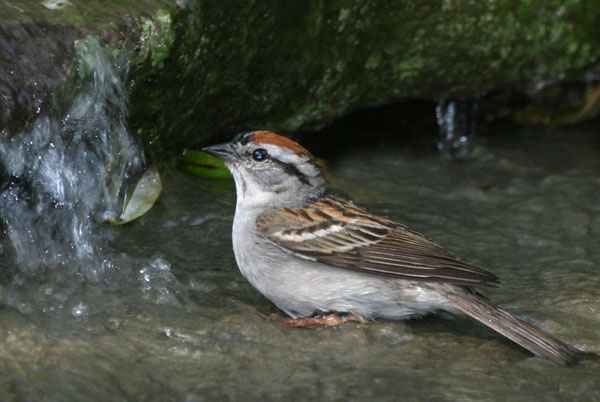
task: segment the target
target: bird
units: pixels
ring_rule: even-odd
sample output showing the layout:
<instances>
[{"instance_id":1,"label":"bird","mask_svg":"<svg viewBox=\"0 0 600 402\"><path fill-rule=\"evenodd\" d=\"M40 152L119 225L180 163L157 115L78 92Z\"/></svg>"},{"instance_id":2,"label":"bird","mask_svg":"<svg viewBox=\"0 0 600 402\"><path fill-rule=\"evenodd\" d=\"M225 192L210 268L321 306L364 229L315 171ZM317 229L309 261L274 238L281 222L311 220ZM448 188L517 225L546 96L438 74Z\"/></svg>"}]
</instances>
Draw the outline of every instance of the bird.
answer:
<instances>
[{"instance_id":1,"label":"bird","mask_svg":"<svg viewBox=\"0 0 600 402\"><path fill-rule=\"evenodd\" d=\"M454 254L427 237L397 222L371 213L331 190L314 156L297 142L269 131L252 131L238 134L228 143L203 147L204 151L222 160L233 176L236 190L236 203L232 229L233 250L239 270L249 283L290 317L267 316L293 327L334 326L348 321L371 322L377 319L402 320L421 317L427 314L442 311L469 316L515 342L535 355L561 365L568 365L595 354L581 350L558 339L493 303L476 288L486 286L496 286L500 280L494 274L463 261Z\"/></svg>"}]
</instances>

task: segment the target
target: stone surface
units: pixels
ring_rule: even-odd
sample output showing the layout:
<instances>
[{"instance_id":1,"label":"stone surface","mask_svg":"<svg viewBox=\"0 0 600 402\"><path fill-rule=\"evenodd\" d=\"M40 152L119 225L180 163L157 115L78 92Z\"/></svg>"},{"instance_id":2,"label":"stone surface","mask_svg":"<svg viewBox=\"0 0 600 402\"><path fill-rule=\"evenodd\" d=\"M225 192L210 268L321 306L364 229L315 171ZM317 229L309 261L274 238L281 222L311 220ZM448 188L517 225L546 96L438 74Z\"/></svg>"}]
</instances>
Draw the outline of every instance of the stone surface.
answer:
<instances>
[{"instance_id":1,"label":"stone surface","mask_svg":"<svg viewBox=\"0 0 600 402\"><path fill-rule=\"evenodd\" d=\"M175 150L202 142L212 135L259 127L287 133L321 127L351 110L405 99L455 96L474 97L493 90L517 90L532 91L590 69L600 58L599 26L600 2L521 0L490 2L393 0L374 2L311 1L306 2L219 1L147 1L130 4L122 2L3 2L0 6L0 128L13 131L27 123L43 102L51 108L60 103L60 88L71 83L76 63L71 59L74 40L95 33L128 64L132 110L131 125L150 144Z\"/></svg>"}]
</instances>

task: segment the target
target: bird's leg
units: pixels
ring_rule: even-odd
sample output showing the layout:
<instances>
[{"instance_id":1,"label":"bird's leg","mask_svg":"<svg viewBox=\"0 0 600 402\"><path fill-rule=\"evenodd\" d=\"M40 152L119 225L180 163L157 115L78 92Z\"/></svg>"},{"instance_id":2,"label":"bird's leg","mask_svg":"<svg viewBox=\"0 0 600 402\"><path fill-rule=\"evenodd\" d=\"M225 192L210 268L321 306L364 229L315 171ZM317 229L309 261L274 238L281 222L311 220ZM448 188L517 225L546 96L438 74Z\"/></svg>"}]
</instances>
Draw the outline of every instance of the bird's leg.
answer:
<instances>
[{"instance_id":1,"label":"bird's leg","mask_svg":"<svg viewBox=\"0 0 600 402\"><path fill-rule=\"evenodd\" d=\"M306 317L294 319L283 319L284 324L290 327L305 327L332 326L336 326L344 323L349 321L360 322L359 318L353 314L341 313L330 313L328 314L310 317Z\"/></svg>"},{"instance_id":2,"label":"bird's leg","mask_svg":"<svg viewBox=\"0 0 600 402\"><path fill-rule=\"evenodd\" d=\"M317 316L296 318L297 319L282 317L276 314L267 315L254 310L252 312L268 320L281 322L287 326L299 328L311 328L323 326L336 326L349 321L360 322L360 320L356 315L349 313L331 313Z\"/></svg>"}]
</instances>

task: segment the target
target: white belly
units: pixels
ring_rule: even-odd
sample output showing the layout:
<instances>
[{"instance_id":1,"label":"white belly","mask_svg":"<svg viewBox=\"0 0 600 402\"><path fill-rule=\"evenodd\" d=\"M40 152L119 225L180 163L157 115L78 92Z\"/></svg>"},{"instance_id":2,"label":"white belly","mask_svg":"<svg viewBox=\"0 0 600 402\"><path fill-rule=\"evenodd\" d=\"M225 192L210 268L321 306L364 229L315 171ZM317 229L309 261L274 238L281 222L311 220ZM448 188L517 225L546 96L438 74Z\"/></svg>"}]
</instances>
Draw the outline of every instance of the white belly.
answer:
<instances>
[{"instance_id":1,"label":"white belly","mask_svg":"<svg viewBox=\"0 0 600 402\"><path fill-rule=\"evenodd\" d=\"M421 315L440 309L448 309L448 305L438 294L433 286L420 282L392 279L329 266L290 255L272 243L265 244L263 239L257 239L255 233L244 233L243 228L253 227L254 216L245 217L236 215L233 231L233 242L236 261L241 272L252 285L266 297L293 318L310 316L316 313L341 312L352 313L365 320L379 317L389 319L403 319ZM256 246L255 241L263 241L260 251Z\"/></svg>"}]
</instances>

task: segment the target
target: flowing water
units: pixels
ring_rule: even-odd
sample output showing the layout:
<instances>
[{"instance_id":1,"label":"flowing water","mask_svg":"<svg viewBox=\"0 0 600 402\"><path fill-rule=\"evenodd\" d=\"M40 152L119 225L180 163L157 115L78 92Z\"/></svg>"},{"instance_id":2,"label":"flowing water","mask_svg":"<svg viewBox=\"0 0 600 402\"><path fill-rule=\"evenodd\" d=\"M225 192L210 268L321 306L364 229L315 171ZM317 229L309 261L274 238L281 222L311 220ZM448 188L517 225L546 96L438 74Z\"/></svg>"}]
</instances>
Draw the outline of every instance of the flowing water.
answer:
<instances>
[{"instance_id":1,"label":"flowing water","mask_svg":"<svg viewBox=\"0 0 600 402\"><path fill-rule=\"evenodd\" d=\"M82 81L64 112L40 115L31 131L2 137L1 162L6 175L0 197L4 235L0 243L0 401L111 400L405 400L600 400L600 362L589 361L567 369L530 356L527 352L467 318L441 314L407 322L384 321L317 329L290 329L251 313L255 309L267 314L278 311L239 274L231 251L230 234L235 199L231 180L196 179L166 168L161 172L165 190L155 207L139 220L117 228L97 222L119 210L123 188L144 167L144 155L129 134L126 122L127 108L122 82L126 75L95 41L80 43ZM361 145L344 151L326 168L332 184L375 213L388 216L427 234L473 263L491 270L503 278L502 286L484 291L494 300L559 337L586 350L600 352L600 245L600 144L595 126L581 126L552 131L522 129L482 140L469 157L457 162L418 144L384 142L374 146Z\"/></svg>"},{"instance_id":2,"label":"flowing water","mask_svg":"<svg viewBox=\"0 0 600 402\"><path fill-rule=\"evenodd\" d=\"M103 256L101 281L89 277L85 259L45 270L35 277L17 274L28 266L4 258L1 269L12 273L2 281L0 349L0 400L323 400L340 399L407 400L600 400L600 363L590 361L567 369L536 358L469 319L442 314L408 322L383 321L320 329L290 329L250 313L253 308L265 313L277 312L237 271L230 245L230 230L235 201L234 187L229 180L198 180L167 169L162 172L165 190L157 205L139 221L111 230L101 227L96 230L111 235L94 254ZM559 337L584 349L600 352L600 280L597 273L600 262L600 158L600 145L592 127L549 132L525 130L490 139L476 150L474 158L458 163L418 147L389 144L350 150L334 160L328 170L332 183L370 210L401 221L429 235L472 262L494 271L504 280L500 288L485 290L491 298Z\"/></svg>"},{"instance_id":3,"label":"flowing water","mask_svg":"<svg viewBox=\"0 0 600 402\"><path fill-rule=\"evenodd\" d=\"M454 158L460 159L469 155L475 143L474 138L476 131L476 117L478 105L476 100L458 99L451 98L439 100L435 110L436 118L440 131L441 139L438 143L438 148L441 152L445 153Z\"/></svg>"}]
</instances>

